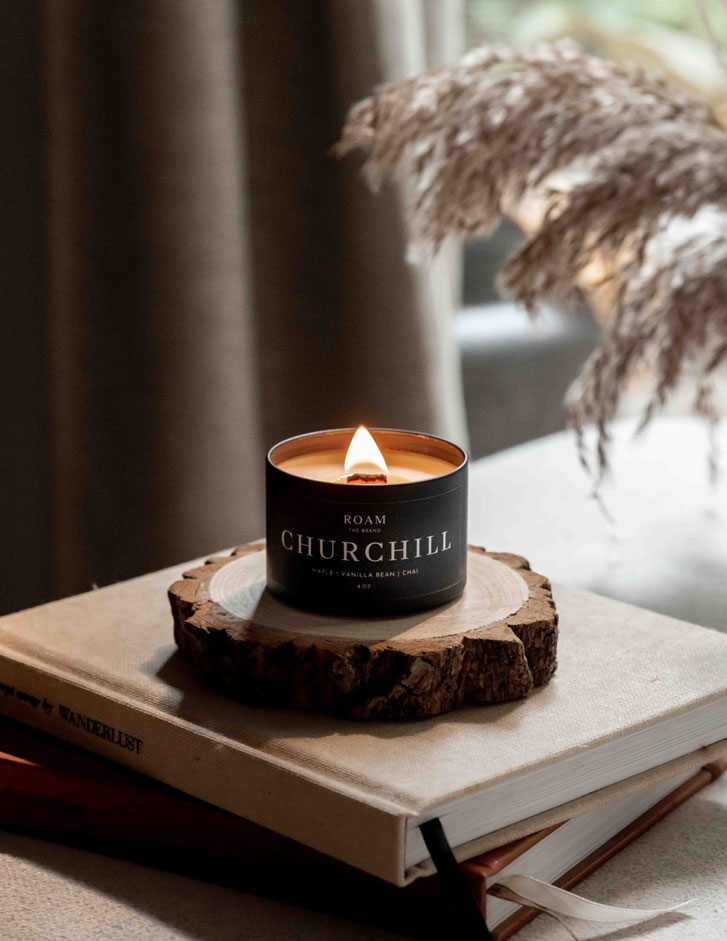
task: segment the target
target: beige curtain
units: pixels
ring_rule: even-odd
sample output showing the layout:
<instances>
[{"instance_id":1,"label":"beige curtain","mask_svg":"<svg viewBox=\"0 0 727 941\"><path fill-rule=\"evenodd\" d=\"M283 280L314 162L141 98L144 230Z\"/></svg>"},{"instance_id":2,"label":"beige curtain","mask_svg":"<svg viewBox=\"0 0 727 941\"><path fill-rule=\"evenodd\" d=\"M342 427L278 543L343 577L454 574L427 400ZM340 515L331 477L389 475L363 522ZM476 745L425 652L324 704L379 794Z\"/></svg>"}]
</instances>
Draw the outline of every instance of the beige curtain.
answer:
<instances>
[{"instance_id":1,"label":"beige curtain","mask_svg":"<svg viewBox=\"0 0 727 941\"><path fill-rule=\"evenodd\" d=\"M379 82L411 73L456 54L462 36L460 0L332 0L325 2L202 0L47 0L38 4L9 0L0 51L6 81L5 122L19 136L0 173L6 207L8 340L3 388L8 429L2 472L4 610L113 581L260 535L264 528L262 474L264 448L293 433L360 422L426 429L464 439L458 361L450 326L457 285L450 257L420 267L407 264L401 193L393 188L372 196L352 160L340 166L328 155L348 106Z\"/></svg>"}]
</instances>

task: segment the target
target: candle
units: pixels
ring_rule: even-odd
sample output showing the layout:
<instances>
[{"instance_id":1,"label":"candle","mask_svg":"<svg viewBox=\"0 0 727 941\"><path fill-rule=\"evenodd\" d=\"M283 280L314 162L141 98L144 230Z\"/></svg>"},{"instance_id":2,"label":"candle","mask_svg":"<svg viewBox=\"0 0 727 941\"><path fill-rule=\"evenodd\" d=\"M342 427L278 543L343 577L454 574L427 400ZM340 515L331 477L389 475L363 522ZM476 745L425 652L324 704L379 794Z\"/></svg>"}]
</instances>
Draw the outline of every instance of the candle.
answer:
<instances>
[{"instance_id":1,"label":"candle","mask_svg":"<svg viewBox=\"0 0 727 941\"><path fill-rule=\"evenodd\" d=\"M294 605L355 615L390 614L442 604L461 595L466 579L466 529L467 455L460 447L435 436L414 432L361 428L317 432L289 439L271 448L267 461L267 583L270 590Z\"/></svg>"}]
</instances>

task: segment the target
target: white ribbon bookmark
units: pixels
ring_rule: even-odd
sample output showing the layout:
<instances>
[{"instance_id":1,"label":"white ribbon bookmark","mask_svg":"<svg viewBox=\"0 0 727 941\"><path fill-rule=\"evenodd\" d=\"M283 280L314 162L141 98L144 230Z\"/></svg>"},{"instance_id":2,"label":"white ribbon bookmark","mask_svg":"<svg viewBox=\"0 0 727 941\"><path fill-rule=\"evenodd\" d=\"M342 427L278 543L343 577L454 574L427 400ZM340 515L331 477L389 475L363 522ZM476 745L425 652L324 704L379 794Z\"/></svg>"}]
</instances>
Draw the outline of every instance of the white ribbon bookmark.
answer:
<instances>
[{"instance_id":1,"label":"white ribbon bookmark","mask_svg":"<svg viewBox=\"0 0 727 941\"><path fill-rule=\"evenodd\" d=\"M682 911L695 904L698 900L694 899L669 907L653 909L633 909L607 905L595 902L535 878L520 874L512 874L498 879L497 883L487 890L494 895L501 895L497 890L498 886L503 886L519 899L512 899L539 908L554 915L561 915L601 923L614 923L628 921L646 920L663 914ZM501 897L507 897L504 892Z\"/></svg>"}]
</instances>

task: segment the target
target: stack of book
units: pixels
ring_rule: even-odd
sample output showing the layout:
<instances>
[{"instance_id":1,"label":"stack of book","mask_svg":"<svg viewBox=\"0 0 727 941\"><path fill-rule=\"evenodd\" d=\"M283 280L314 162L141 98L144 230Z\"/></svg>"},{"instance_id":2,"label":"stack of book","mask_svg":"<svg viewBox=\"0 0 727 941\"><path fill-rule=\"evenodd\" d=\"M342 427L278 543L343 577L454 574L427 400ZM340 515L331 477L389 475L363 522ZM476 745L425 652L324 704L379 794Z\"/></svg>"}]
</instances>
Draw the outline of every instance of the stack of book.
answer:
<instances>
[{"instance_id":1,"label":"stack of book","mask_svg":"<svg viewBox=\"0 0 727 941\"><path fill-rule=\"evenodd\" d=\"M322 715L247 707L208 690L182 661L172 643L165 589L181 572L176 568L0 619L0 712L14 721L0 726L0 823L331 910L361 919L385 920L392 928L423 936L440 929L449 901L439 895L421 825L438 818L496 938L506 939L534 913L488 891L509 873L522 873L570 887L721 772L727 748L727 636L579 591L554 589L561 618L560 665L555 680L527 700L498 706L474 707L426 721L357 724ZM83 748L127 767L119 768L81 752ZM36 736L14 723L25 723L47 734Z\"/></svg>"}]
</instances>

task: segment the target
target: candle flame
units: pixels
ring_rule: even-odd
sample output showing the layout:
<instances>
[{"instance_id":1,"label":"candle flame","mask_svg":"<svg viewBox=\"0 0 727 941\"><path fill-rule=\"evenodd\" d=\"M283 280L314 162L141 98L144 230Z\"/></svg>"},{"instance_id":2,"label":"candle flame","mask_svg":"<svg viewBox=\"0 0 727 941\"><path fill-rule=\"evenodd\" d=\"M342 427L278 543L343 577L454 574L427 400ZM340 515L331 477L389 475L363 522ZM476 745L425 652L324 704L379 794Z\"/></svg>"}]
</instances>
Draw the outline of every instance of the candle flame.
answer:
<instances>
[{"instance_id":1,"label":"candle flame","mask_svg":"<svg viewBox=\"0 0 727 941\"><path fill-rule=\"evenodd\" d=\"M345 474L379 474L388 475L388 469L384 457L370 433L364 426L359 426L352 439L345 457L344 466Z\"/></svg>"}]
</instances>

